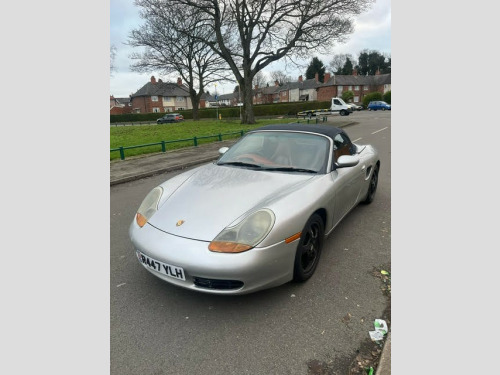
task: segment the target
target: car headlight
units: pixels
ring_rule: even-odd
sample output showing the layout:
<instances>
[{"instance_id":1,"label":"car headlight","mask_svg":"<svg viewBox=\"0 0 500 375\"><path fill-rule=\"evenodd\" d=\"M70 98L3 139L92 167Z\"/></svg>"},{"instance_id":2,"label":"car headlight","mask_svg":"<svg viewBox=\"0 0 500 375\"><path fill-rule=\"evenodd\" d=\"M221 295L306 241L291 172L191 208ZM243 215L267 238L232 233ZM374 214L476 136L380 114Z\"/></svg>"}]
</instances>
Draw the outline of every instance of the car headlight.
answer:
<instances>
[{"instance_id":1,"label":"car headlight","mask_svg":"<svg viewBox=\"0 0 500 375\"><path fill-rule=\"evenodd\" d=\"M141 204L136 214L136 221L139 226L143 227L158 209L158 205L162 196L163 192L163 188L159 186L151 190L145 198Z\"/></svg>"},{"instance_id":2,"label":"car headlight","mask_svg":"<svg viewBox=\"0 0 500 375\"><path fill-rule=\"evenodd\" d=\"M238 224L232 227L227 227L220 233L216 237L209 245L209 250L214 252L231 253L237 253L247 251L254 247L264 239L268 235L274 224L275 220L275 215L271 210L263 209L253 213Z\"/></svg>"}]
</instances>

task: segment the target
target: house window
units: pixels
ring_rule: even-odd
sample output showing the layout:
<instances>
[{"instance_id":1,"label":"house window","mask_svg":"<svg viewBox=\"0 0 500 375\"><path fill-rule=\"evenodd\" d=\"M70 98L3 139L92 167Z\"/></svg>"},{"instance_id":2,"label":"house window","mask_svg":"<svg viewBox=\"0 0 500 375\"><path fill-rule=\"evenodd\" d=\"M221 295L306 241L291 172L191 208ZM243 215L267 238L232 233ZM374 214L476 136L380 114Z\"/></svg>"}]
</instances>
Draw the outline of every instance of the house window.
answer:
<instances>
[{"instance_id":1,"label":"house window","mask_svg":"<svg viewBox=\"0 0 500 375\"><path fill-rule=\"evenodd\" d=\"M354 96L353 101L354 103L358 103L359 101L359 96Z\"/></svg>"},{"instance_id":2,"label":"house window","mask_svg":"<svg viewBox=\"0 0 500 375\"><path fill-rule=\"evenodd\" d=\"M184 97L181 96L177 96L176 99L177 102L184 102Z\"/></svg>"},{"instance_id":3,"label":"house window","mask_svg":"<svg viewBox=\"0 0 500 375\"><path fill-rule=\"evenodd\" d=\"M343 90L343 86L341 85L339 85L338 88L338 95L340 95L341 94Z\"/></svg>"},{"instance_id":4,"label":"house window","mask_svg":"<svg viewBox=\"0 0 500 375\"><path fill-rule=\"evenodd\" d=\"M368 91L368 86L364 86L364 91Z\"/></svg>"},{"instance_id":5,"label":"house window","mask_svg":"<svg viewBox=\"0 0 500 375\"><path fill-rule=\"evenodd\" d=\"M160 111L161 110L157 107L153 107L153 113L159 113Z\"/></svg>"},{"instance_id":6,"label":"house window","mask_svg":"<svg viewBox=\"0 0 500 375\"><path fill-rule=\"evenodd\" d=\"M352 86L349 86L348 90L352 91Z\"/></svg>"},{"instance_id":7,"label":"house window","mask_svg":"<svg viewBox=\"0 0 500 375\"><path fill-rule=\"evenodd\" d=\"M163 97L163 101L164 103L167 102L172 102L172 98L170 97Z\"/></svg>"},{"instance_id":8,"label":"house window","mask_svg":"<svg viewBox=\"0 0 500 375\"><path fill-rule=\"evenodd\" d=\"M153 96L151 97L153 102L157 102L158 100L158 96Z\"/></svg>"},{"instance_id":9,"label":"house window","mask_svg":"<svg viewBox=\"0 0 500 375\"><path fill-rule=\"evenodd\" d=\"M181 107L177 107L177 110L181 111L179 110L183 110L186 108Z\"/></svg>"},{"instance_id":10,"label":"house window","mask_svg":"<svg viewBox=\"0 0 500 375\"><path fill-rule=\"evenodd\" d=\"M172 112L171 108L169 107L164 107L164 112Z\"/></svg>"},{"instance_id":11,"label":"house window","mask_svg":"<svg viewBox=\"0 0 500 375\"><path fill-rule=\"evenodd\" d=\"M359 85L356 85L355 88L355 90L359 90Z\"/></svg>"}]
</instances>

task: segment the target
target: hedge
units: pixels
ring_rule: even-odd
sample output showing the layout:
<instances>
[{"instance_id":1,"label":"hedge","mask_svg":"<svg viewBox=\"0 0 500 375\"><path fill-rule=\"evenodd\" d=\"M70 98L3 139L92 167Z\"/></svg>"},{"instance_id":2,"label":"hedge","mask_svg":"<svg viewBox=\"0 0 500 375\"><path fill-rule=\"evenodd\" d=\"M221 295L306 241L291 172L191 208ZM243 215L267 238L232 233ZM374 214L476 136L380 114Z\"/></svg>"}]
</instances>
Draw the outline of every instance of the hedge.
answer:
<instances>
[{"instance_id":1,"label":"hedge","mask_svg":"<svg viewBox=\"0 0 500 375\"><path fill-rule=\"evenodd\" d=\"M294 116L299 112L304 110L330 108L330 101L313 101L311 102L299 102L283 103L256 105L253 106L255 116L276 116L285 115ZM217 113L224 118L239 118L240 114L240 107L219 107L218 112L216 108L204 108L198 110L199 118L217 118ZM132 122L139 121L149 121L154 122L166 113L151 113L135 114L110 115L110 123ZM192 110L177 111L183 115L185 119L192 119Z\"/></svg>"}]
</instances>

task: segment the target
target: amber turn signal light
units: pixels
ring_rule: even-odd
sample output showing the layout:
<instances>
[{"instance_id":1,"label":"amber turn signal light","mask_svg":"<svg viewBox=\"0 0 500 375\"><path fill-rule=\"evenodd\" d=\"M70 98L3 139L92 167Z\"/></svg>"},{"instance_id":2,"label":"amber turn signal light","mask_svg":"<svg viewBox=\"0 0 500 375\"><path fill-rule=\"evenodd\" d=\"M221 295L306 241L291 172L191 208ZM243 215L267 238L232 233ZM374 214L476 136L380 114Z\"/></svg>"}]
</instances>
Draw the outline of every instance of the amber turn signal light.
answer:
<instances>
[{"instance_id":1,"label":"amber turn signal light","mask_svg":"<svg viewBox=\"0 0 500 375\"><path fill-rule=\"evenodd\" d=\"M252 247L248 245L231 242L216 241L212 241L209 245L209 250L214 252L229 253L238 253L246 251L252 248Z\"/></svg>"},{"instance_id":2,"label":"amber turn signal light","mask_svg":"<svg viewBox=\"0 0 500 375\"><path fill-rule=\"evenodd\" d=\"M142 214L138 213L136 215L136 221L138 225L142 228L147 222L147 219Z\"/></svg>"}]
</instances>

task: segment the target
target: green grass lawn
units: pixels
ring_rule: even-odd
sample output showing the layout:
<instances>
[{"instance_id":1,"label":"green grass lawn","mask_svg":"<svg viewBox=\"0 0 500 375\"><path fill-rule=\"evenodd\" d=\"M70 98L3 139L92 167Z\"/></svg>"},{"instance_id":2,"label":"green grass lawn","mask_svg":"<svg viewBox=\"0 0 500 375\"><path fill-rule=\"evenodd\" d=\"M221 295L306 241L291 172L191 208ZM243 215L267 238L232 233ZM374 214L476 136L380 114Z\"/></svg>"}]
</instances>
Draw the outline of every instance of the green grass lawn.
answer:
<instances>
[{"instance_id":1,"label":"green grass lawn","mask_svg":"<svg viewBox=\"0 0 500 375\"><path fill-rule=\"evenodd\" d=\"M244 124L243 126L238 119L232 120L202 120L198 121L186 120L182 122L156 125L118 126L110 126L110 148L113 149L121 147L126 147L185 139L190 139L189 141L166 144L166 149L171 150L194 145L193 138L196 137L214 136L220 134L247 131L264 125L271 124L296 122L298 120L285 118L283 119L259 119L256 124L250 125ZM161 145L150 146L125 150L125 158L150 153L161 152ZM120 151L113 151L109 153L111 160L120 158ZM198 144L217 141L219 139L215 137L208 139L202 139L198 140ZM222 136L223 140L240 137L239 133L231 136Z\"/></svg>"}]
</instances>

